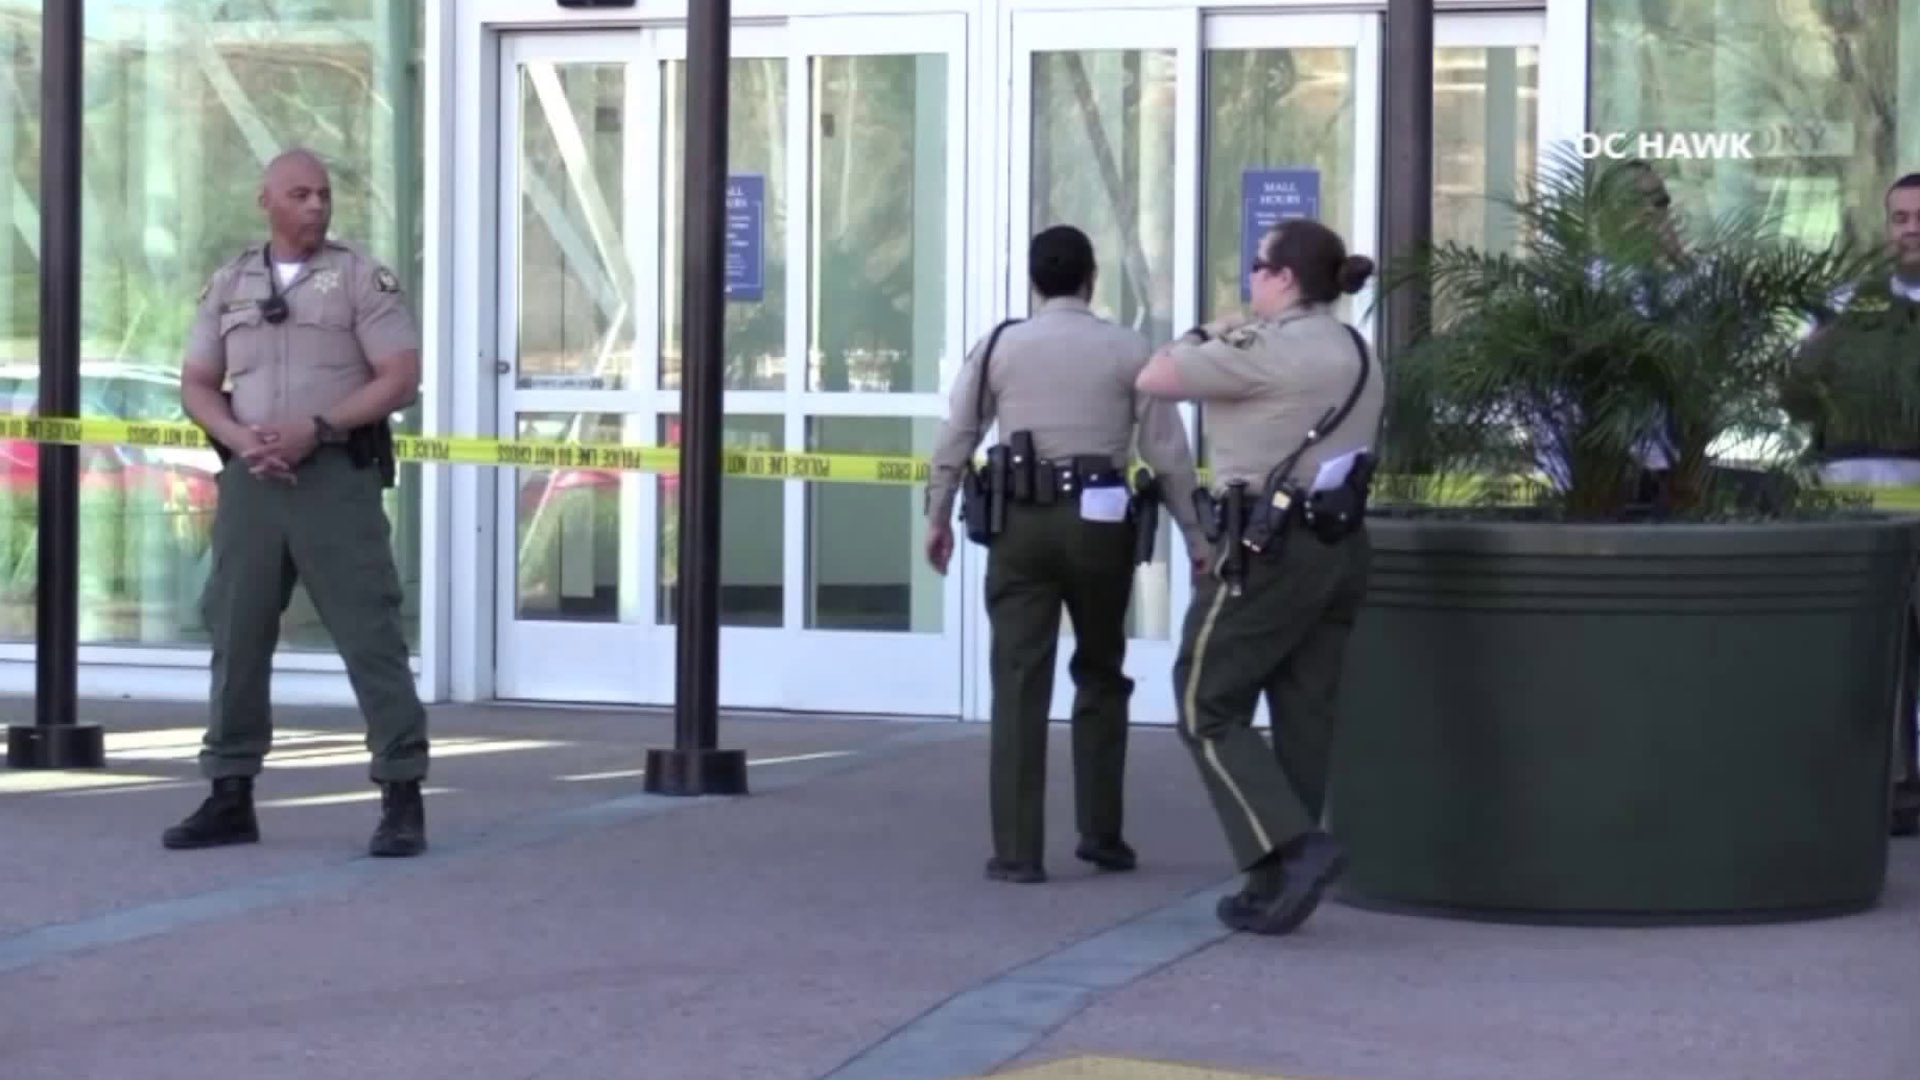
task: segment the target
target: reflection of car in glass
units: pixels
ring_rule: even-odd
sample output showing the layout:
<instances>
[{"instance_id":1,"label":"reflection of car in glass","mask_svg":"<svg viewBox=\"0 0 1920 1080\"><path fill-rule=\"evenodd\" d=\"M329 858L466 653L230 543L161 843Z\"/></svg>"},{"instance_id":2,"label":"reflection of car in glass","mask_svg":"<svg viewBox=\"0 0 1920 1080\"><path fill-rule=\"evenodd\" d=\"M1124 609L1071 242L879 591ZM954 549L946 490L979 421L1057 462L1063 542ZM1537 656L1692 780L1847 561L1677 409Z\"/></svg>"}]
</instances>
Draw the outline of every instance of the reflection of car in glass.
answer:
<instances>
[{"instance_id":1,"label":"reflection of car in glass","mask_svg":"<svg viewBox=\"0 0 1920 1080\"><path fill-rule=\"evenodd\" d=\"M210 449L93 445L80 447L81 493L114 491L124 496L152 496L170 510L211 512L215 504L218 458ZM106 361L86 361L81 378L81 416L148 422L181 423L188 422L179 399L177 375L171 370ZM0 482L7 496L37 496L40 444L0 439ZM38 362L0 363L0 408L17 417L38 414L39 382Z\"/></svg>"}]
</instances>

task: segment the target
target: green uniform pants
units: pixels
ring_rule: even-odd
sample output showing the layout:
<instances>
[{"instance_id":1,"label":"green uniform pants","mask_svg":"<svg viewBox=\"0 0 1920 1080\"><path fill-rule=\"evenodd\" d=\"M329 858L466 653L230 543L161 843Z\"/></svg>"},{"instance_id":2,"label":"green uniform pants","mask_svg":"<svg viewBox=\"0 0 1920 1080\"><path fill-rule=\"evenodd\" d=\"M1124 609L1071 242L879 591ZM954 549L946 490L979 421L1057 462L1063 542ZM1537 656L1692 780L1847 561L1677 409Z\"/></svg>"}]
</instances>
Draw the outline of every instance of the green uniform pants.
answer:
<instances>
[{"instance_id":1,"label":"green uniform pants","mask_svg":"<svg viewBox=\"0 0 1920 1080\"><path fill-rule=\"evenodd\" d=\"M282 617L297 580L301 581L340 653L367 726L374 782L422 780L429 764L426 717L416 692L400 618L402 596L377 469L354 469L344 450L323 446L297 469L297 484L254 477L238 458L221 472L212 541L214 565L201 602L212 643L211 717L200 757L202 775L213 778L256 776L271 745L270 675Z\"/></svg>"},{"instance_id":2,"label":"green uniform pants","mask_svg":"<svg viewBox=\"0 0 1920 1080\"><path fill-rule=\"evenodd\" d=\"M1079 516L1077 501L1069 498L1050 506L1008 505L1005 528L990 546L984 594L991 630L991 820L995 856L1010 862L1040 864L1044 847L1044 806L1049 714L1063 605L1072 621L1075 640L1069 671L1077 689L1071 716L1078 830L1084 839L1118 839L1122 831L1123 789L1132 681L1124 675L1125 623L1134 578L1132 523L1089 522Z\"/></svg>"},{"instance_id":3,"label":"green uniform pants","mask_svg":"<svg viewBox=\"0 0 1920 1080\"><path fill-rule=\"evenodd\" d=\"M1181 736L1194 757L1239 869L1244 870L1319 823L1324 805L1345 648L1366 587L1371 550L1363 529L1330 546L1302 528L1294 527L1279 553L1249 554L1242 595L1233 596L1215 573L1201 579L1188 610L1173 673ZM1252 726L1260 695L1266 694L1271 722L1271 746Z\"/></svg>"}]
</instances>

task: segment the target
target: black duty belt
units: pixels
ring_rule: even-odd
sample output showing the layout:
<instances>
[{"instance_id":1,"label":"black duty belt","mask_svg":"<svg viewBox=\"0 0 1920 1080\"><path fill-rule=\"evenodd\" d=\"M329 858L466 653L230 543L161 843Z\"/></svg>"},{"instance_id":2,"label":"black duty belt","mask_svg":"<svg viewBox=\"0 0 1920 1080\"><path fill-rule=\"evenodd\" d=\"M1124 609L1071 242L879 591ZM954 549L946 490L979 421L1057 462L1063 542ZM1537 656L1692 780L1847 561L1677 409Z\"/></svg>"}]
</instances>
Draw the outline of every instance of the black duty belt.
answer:
<instances>
[{"instance_id":1,"label":"black duty belt","mask_svg":"<svg viewBox=\"0 0 1920 1080\"><path fill-rule=\"evenodd\" d=\"M1020 498L1022 493L1016 492L1014 501L1036 505L1049 505L1059 502L1070 502L1083 490L1127 486L1125 471L1107 458L1098 456L1077 456L1063 461L1040 459L1034 462L1032 490L1029 498Z\"/></svg>"}]
</instances>

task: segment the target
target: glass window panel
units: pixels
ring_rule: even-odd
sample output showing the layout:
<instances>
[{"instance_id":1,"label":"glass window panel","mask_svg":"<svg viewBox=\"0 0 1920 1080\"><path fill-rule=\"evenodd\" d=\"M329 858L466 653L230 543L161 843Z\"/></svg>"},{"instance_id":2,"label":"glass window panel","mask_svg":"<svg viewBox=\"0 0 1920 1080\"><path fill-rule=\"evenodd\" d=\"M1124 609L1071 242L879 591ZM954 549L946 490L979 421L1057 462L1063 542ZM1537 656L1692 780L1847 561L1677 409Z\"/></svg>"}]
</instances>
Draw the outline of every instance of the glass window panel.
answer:
<instances>
[{"instance_id":1,"label":"glass window panel","mask_svg":"<svg viewBox=\"0 0 1920 1080\"><path fill-rule=\"evenodd\" d=\"M944 627L944 579L925 563L924 485L903 486L811 482L807 484L807 629L940 633ZM931 454L939 423L927 418L812 417L807 420L807 451L814 453L925 457Z\"/></svg>"},{"instance_id":2,"label":"glass window panel","mask_svg":"<svg viewBox=\"0 0 1920 1080\"><path fill-rule=\"evenodd\" d=\"M1641 134L1752 132L1752 158L1697 157L1654 160L1680 212L1708 216L1754 210L1778 218L1788 235L1822 246L1842 231L1863 242L1877 242L1885 233L1884 191L1892 181L1920 164L1920 5L1908 0L1853 0L1841 4L1802 0L1591 0L1590 123L1596 133L1624 132L1633 146Z\"/></svg>"},{"instance_id":3,"label":"glass window panel","mask_svg":"<svg viewBox=\"0 0 1920 1080\"><path fill-rule=\"evenodd\" d=\"M1031 226L1035 232L1055 224L1073 224L1091 237L1100 268L1092 304L1099 314L1137 330L1157 345L1172 337L1176 88L1176 55L1172 50L1038 53L1033 58ZM1128 621L1130 636L1165 638L1170 617L1165 532L1155 562L1140 568Z\"/></svg>"},{"instance_id":4,"label":"glass window panel","mask_svg":"<svg viewBox=\"0 0 1920 1080\"><path fill-rule=\"evenodd\" d=\"M1539 55L1537 47L1444 47L1435 53L1433 240L1494 251L1513 251L1519 238L1514 213L1501 202L1523 192L1535 174L1538 146Z\"/></svg>"},{"instance_id":5,"label":"glass window panel","mask_svg":"<svg viewBox=\"0 0 1920 1080\"><path fill-rule=\"evenodd\" d=\"M1201 320L1248 306L1242 295L1249 268L1244 252L1243 177L1248 170L1305 169L1317 172L1318 219L1351 240L1355 122L1353 49L1341 47L1208 51L1205 64L1205 131L1204 283L1199 304ZM1202 467L1209 466L1204 406L1196 406L1197 458ZM1333 309L1339 318L1353 318L1352 298L1343 296Z\"/></svg>"},{"instance_id":6,"label":"glass window panel","mask_svg":"<svg viewBox=\"0 0 1920 1080\"><path fill-rule=\"evenodd\" d=\"M519 468L515 471L516 619L582 622L618 621L622 611L620 571L623 535L632 531L622 523L622 474L612 470ZM578 413L530 413L517 416L516 439L561 442L629 442L626 419L619 415Z\"/></svg>"},{"instance_id":7,"label":"glass window panel","mask_svg":"<svg viewBox=\"0 0 1920 1080\"><path fill-rule=\"evenodd\" d=\"M1169 51L1040 52L1033 59L1031 228L1034 233L1055 224L1073 224L1091 237L1101 268L1093 301L1096 312L1142 332L1156 344L1172 337L1176 55Z\"/></svg>"},{"instance_id":8,"label":"glass window panel","mask_svg":"<svg viewBox=\"0 0 1920 1080\"><path fill-rule=\"evenodd\" d=\"M329 161L334 191L333 236L389 263L417 304L421 267L423 6L328 0L303 3L156 4L142 0L93 0L88 6L84 85L87 175L83 196L83 411L125 419L180 419L176 377L194 299L213 270L266 233L256 197L265 161L285 145L306 144ZM210 568L209 543L217 458L210 452L98 446L82 453L79 632L82 643L206 646L198 600ZM30 411L38 399L40 3L0 0L0 54L8 58L0 86L0 176L0 388L11 411ZM36 575L37 449L17 442L0 449L0 637L32 640ZM405 634L417 648L420 592L418 466L406 465L386 495L404 594ZM334 647L301 587L283 617L281 649L331 651ZM418 431L418 406L401 416L401 431Z\"/></svg>"},{"instance_id":9,"label":"glass window panel","mask_svg":"<svg viewBox=\"0 0 1920 1080\"><path fill-rule=\"evenodd\" d=\"M814 60L813 308L808 386L811 390L938 393L946 343L947 107L947 61L945 55L830 57Z\"/></svg>"},{"instance_id":10,"label":"glass window panel","mask_svg":"<svg viewBox=\"0 0 1920 1080\"><path fill-rule=\"evenodd\" d=\"M730 63L728 167L732 182L761 190L760 228L729 226L732 263L739 260L744 278L758 279L752 292L731 287L725 309L725 387L730 390L784 390L787 371L785 225L786 217L787 63L784 59L736 58ZM664 63L662 195L660 388L679 388L683 354L681 326L686 82L684 62ZM752 219L736 216L749 208L729 206L729 221ZM760 259L743 257L758 243Z\"/></svg>"},{"instance_id":11,"label":"glass window panel","mask_svg":"<svg viewBox=\"0 0 1920 1080\"><path fill-rule=\"evenodd\" d=\"M784 481L729 475L721 479L720 618L724 626L777 627L783 625L785 486ZM662 625L675 624L679 560L680 478L672 474L655 478L659 500L657 622ZM784 417L776 415L729 415L724 419L723 444L728 450L777 451L785 449ZM678 414L661 415L657 434L661 445L678 448L680 429Z\"/></svg>"},{"instance_id":12,"label":"glass window panel","mask_svg":"<svg viewBox=\"0 0 1920 1080\"><path fill-rule=\"evenodd\" d=\"M626 252L624 175L626 64L559 64L538 60L520 68L521 127L517 166L519 191L516 384L529 389L625 389L633 372L634 276Z\"/></svg>"},{"instance_id":13,"label":"glass window panel","mask_svg":"<svg viewBox=\"0 0 1920 1080\"><path fill-rule=\"evenodd\" d=\"M1243 176L1247 170L1308 169L1318 173L1318 219L1348 238L1353 217L1354 105L1354 54L1351 48L1285 48L1256 50L1212 50L1206 55L1206 123L1205 287L1201 298L1201 319L1247 306L1241 291L1249 269L1243 253ZM1349 317L1352 299L1344 296L1335 311L1343 318Z\"/></svg>"}]
</instances>

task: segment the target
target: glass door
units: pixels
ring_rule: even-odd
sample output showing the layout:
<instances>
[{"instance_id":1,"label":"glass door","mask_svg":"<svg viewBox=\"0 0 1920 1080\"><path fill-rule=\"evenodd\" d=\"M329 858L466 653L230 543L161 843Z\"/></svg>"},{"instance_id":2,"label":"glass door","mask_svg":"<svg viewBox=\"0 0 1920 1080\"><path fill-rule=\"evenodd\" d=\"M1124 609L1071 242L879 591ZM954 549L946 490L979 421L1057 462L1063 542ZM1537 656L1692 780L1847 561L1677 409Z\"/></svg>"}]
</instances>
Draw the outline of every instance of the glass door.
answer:
<instances>
[{"instance_id":1,"label":"glass door","mask_svg":"<svg viewBox=\"0 0 1920 1080\"><path fill-rule=\"evenodd\" d=\"M794 239L810 289L798 294L790 332L801 345L785 382L788 444L811 453L928 457L947 405L946 388L964 356L967 212L967 19L959 14L800 19L790 25L794 55L804 58L796 88L795 188L806 193ZM741 660L781 674L777 700L797 709L955 717L961 709L963 611L958 571L942 577L925 564L924 486L788 481L788 575L795 584L785 607L785 639Z\"/></svg>"},{"instance_id":2,"label":"glass door","mask_svg":"<svg viewBox=\"0 0 1920 1080\"><path fill-rule=\"evenodd\" d=\"M1434 239L1501 253L1515 250L1519 233L1514 215L1499 202L1522 192L1532 182L1542 159L1540 59L1547 27L1543 12L1445 14L1436 18L1434 72Z\"/></svg>"},{"instance_id":3,"label":"glass door","mask_svg":"<svg viewBox=\"0 0 1920 1080\"><path fill-rule=\"evenodd\" d=\"M645 31L515 36L503 40L499 86L498 432L512 438L652 444L660 404L654 391L660 312L657 304L660 238L659 204L661 87L653 72L660 38ZM496 694L507 699L597 702L634 702L656 672L672 678L672 640L654 626L657 569L651 556L658 515L652 475L591 469L501 468L498 477Z\"/></svg>"},{"instance_id":4,"label":"glass door","mask_svg":"<svg viewBox=\"0 0 1920 1080\"><path fill-rule=\"evenodd\" d=\"M796 20L780 26L735 27L732 42L724 441L730 449L926 456L959 351L964 218L961 145L947 136L964 122L965 20L956 16ZM503 56L502 181L502 320L501 429L529 438L597 438L671 447L678 444L685 70L684 36L678 31L513 39ZM920 487L728 477L722 480L720 697L723 707L952 715L960 702L958 585L923 569ZM497 693L509 698L665 704L673 699L678 482L676 476L520 469L502 476L501 606Z\"/></svg>"}]
</instances>

